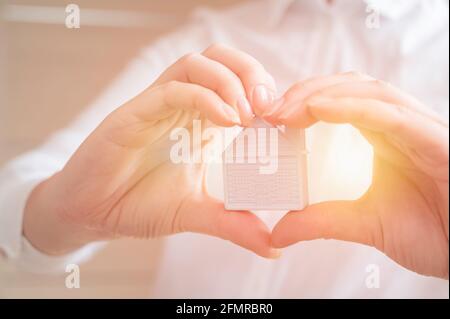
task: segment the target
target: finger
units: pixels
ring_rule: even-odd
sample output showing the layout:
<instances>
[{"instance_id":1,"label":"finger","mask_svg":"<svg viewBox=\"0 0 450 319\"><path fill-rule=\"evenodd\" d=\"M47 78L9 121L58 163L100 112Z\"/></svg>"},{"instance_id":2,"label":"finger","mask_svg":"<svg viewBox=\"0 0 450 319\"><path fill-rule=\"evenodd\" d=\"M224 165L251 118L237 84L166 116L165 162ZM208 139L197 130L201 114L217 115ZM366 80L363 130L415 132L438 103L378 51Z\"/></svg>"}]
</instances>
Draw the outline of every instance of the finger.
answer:
<instances>
[{"instance_id":1,"label":"finger","mask_svg":"<svg viewBox=\"0 0 450 319\"><path fill-rule=\"evenodd\" d=\"M186 204L180 213L182 230L206 234L230 241L263 257L270 258L278 258L280 254L279 250L272 248L270 238L270 231L264 223L255 215L249 212L243 211L225 211L223 203L209 197L203 198L199 200L193 200Z\"/></svg>"},{"instance_id":2,"label":"finger","mask_svg":"<svg viewBox=\"0 0 450 319\"><path fill-rule=\"evenodd\" d=\"M233 108L227 104L213 91L202 86L190 83L175 81L171 81L164 84L145 91L126 104L126 109L145 121L157 121L163 119L172 115L174 111L182 110L198 112L214 123L221 126L232 126L240 123L239 116Z\"/></svg>"},{"instance_id":3,"label":"finger","mask_svg":"<svg viewBox=\"0 0 450 319\"><path fill-rule=\"evenodd\" d=\"M224 65L218 62L208 58L200 54L188 54L181 58L174 64L165 71L154 84L159 85L174 80L182 82L197 84L215 92L228 104L232 106L239 112L242 122L247 123L254 116L247 98L245 90L239 77Z\"/></svg>"},{"instance_id":4,"label":"finger","mask_svg":"<svg viewBox=\"0 0 450 319\"><path fill-rule=\"evenodd\" d=\"M203 55L224 65L236 74L242 82L245 88L246 94L253 107L254 110L257 115L261 114L266 110L270 108L273 102L277 91L274 79L256 59L250 55L241 51L231 48L221 44L215 44L207 48L203 53Z\"/></svg>"},{"instance_id":5,"label":"finger","mask_svg":"<svg viewBox=\"0 0 450 319\"><path fill-rule=\"evenodd\" d=\"M332 201L309 206L304 211L292 211L287 214L277 223L272 232L272 244L274 247L281 248L291 245L297 242L318 239L333 239L354 242L377 247L382 245L372 225L377 225L370 220L373 216L359 211L357 202L353 201Z\"/></svg>"},{"instance_id":6,"label":"finger","mask_svg":"<svg viewBox=\"0 0 450 319\"><path fill-rule=\"evenodd\" d=\"M407 155L400 151L398 147L384 134L380 134L379 132L375 132L371 130L363 129L359 128L359 130L362 135L373 147L375 156L383 158L391 163L397 163L401 167L413 170L415 166Z\"/></svg>"},{"instance_id":7,"label":"finger","mask_svg":"<svg viewBox=\"0 0 450 319\"><path fill-rule=\"evenodd\" d=\"M445 125L442 121L439 116L438 116L428 108L427 108L419 101L410 95L402 91L390 84L386 82L378 80L345 82L329 86L315 93L315 95L333 98L348 97L380 100L395 105L403 105L413 112L433 120L440 124Z\"/></svg>"},{"instance_id":8,"label":"finger","mask_svg":"<svg viewBox=\"0 0 450 319\"><path fill-rule=\"evenodd\" d=\"M448 143L441 142L448 139L448 130L443 129L440 125L429 119L427 119L405 107L391 104L377 100L356 98L332 98L316 97L316 100L310 99L308 103L310 112L315 119L331 123L347 123L373 131L383 133L395 138L412 147L429 152L430 156L437 156L448 155Z\"/></svg>"},{"instance_id":9,"label":"finger","mask_svg":"<svg viewBox=\"0 0 450 319\"><path fill-rule=\"evenodd\" d=\"M359 81L369 81L374 79L369 76L356 72L347 72L329 76L317 77L309 79L299 82L291 87L276 104L276 106L270 111L263 114L265 120L274 124L281 124L278 117L282 114L286 114L288 115L284 121L288 126L291 118L295 118L297 123L300 122L302 127L307 127L316 121L309 112L308 109L303 106L303 101L311 95L328 87L343 83L351 83Z\"/></svg>"}]
</instances>

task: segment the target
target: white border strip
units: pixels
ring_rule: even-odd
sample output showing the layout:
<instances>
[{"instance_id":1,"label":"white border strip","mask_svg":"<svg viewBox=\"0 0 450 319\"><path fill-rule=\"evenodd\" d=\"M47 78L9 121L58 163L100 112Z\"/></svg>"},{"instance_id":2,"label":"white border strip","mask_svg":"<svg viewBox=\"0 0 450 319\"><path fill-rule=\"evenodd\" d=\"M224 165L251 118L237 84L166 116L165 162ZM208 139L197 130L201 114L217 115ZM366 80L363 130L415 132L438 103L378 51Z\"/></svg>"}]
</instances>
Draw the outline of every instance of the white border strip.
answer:
<instances>
[{"instance_id":1,"label":"white border strip","mask_svg":"<svg viewBox=\"0 0 450 319\"><path fill-rule=\"evenodd\" d=\"M158 13L146 13L135 11L118 10L96 9L80 7L80 18L81 26L119 27L163 27L172 26L183 20L182 16L174 14ZM64 25L66 16L65 7L55 6L10 5L5 5L0 12L2 19L7 22L37 23L46 24L59 24Z\"/></svg>"}]
</instances>

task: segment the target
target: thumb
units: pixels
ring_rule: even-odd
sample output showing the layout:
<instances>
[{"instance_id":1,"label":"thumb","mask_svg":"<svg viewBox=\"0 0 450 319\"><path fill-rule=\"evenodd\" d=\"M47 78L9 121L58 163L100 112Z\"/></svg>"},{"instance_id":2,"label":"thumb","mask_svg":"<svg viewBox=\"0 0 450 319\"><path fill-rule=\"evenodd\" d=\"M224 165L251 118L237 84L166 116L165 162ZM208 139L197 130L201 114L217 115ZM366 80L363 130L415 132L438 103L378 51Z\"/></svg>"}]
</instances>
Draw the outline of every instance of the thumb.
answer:
<instances>
[{"instance_id":1,"label":"thumb","mask_svg":"<svg viewBox=\"0 0 450 319\"><path fill-rule=\"evenodd\" d=\"M305 241L317 239L334 239L359 243L373 246L374 240L373 231L373 224L370 219L372 215L360 211L359 202L355 201L330 201L312 205L301 211L292 211L287 214L277 223L272 232L272 246L279 248L285 247L300 241Z\"/></svg>"},{"instance_id":2,"label":"thumb","mask_svg":"<svg viewBox=\"0 0 450 319\"><path fill-rule=\"evenodd\" d=\"M204 194L200 199L192 199L185 203L182 214L182 230L187 231L201 233L224 239L251 251L262 257L274 259L278 258L280 254L279 249L274 249L271 245L271 235L270 231L263 221L251 212L245 211L229 211L225 210L223 203Z\"/></svg>"}]
</instances>

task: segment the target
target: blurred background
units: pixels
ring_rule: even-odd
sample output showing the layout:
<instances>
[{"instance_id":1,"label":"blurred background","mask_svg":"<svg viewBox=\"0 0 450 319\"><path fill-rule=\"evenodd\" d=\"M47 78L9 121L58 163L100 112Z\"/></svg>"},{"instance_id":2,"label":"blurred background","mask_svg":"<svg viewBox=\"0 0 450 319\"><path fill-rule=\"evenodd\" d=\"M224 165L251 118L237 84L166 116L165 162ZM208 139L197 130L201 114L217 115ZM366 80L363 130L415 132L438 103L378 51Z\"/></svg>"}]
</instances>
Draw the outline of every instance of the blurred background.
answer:
<instances>
[{"instance_id":1,"label":"blurred background","mask_svg":"<svg viewBox=\"0 0 450 319\"><path fill-rule=\"evenodd\" d=\"M107 86L138 51L159 36L181 25L197 6L224 8L240 0L182 0L135 0L131 1L115 0L77 0L76 4L83 10L82 27L78 29L69 29L64 26L65 8L72 1L50 0L24 0L10 1L0 0L0 165L17 155L41 143L52 132L65 126L92 101ZM83 289L66 289L64 285L65 274L45 276L19 272L0 260L0 298L115 298L144 298L151 296L149 281L153 278L157 257L161 250L162 241L127 240L116 240L81 268Z\"/></svg>"}]
</instances>

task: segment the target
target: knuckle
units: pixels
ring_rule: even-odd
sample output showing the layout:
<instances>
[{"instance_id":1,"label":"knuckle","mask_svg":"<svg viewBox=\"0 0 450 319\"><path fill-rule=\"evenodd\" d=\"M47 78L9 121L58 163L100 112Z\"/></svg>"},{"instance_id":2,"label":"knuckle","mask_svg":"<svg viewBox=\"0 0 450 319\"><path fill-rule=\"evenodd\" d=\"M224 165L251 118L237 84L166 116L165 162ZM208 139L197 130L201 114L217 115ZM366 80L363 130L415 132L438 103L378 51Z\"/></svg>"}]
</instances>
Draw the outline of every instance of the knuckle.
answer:
<instances>
[{"instance_id":1,"label":"knuckle","mask_svg":"<svg viewBox=\"0 0 450 319\"><path fill-rule=\"evenodd\" d=\"M225 68L224 67L221 71L216 74L216 82L212 88L216 93L223 94L227 96L241 95L245 92L243 84L240 79L238 75L232 72Z\"/></svg>"},{"instance_id":2,"label":"knuckle","mask_svg":"<svg viewBox=\"0 0 450 319\"><path fill-rule=\"evenodd\" d=\"M242 83L238 75L234 73L230 70L225 67L221 66L221 67L216 70L218 70L217 75L217 80L220 85L225 88L229 87L234 89L237 87L242 86Z\"/></svg>"},{"instance_id":3,"label":"knuckle","mask_svg":"<svg viewBox=\"0 0 450 319\"><path fill-rule=\"evenodd\" d=\"M171 80L162 85L161 90L162 88L162 96L165 105L170 106L172 105L171 101L172 99L171 98L179 87L179 82L174 80Z\"/></svg>"},{"instance_id":4,"label":"knuckle","mask_svg":"<svg viewBox=\"0 0 450 319\"><path fill-rule=\"evenodd\" d=\"M171 81L166 82L163 86L164 95L170 95L178 86L178 81L174 80L169 80Z\"/></svg>"},{"instance_id":5,"label":"knuckle","mask_svg":"<svg viewBox=\"0 0 450 319\"><path fill-rule=\"evenodd\" d=\"M290 97L295 96L298 92L302 92L302 90L306 89L307 83L306 81L299 81L292 85L284 95L288 100Z\"/></svg>"},{"instance_id":6,"label":"knuckle","mask_svg":"<svg viewBox=\"0 0 450 319\"><path fill-rule=\"evenodd\" d=\"M368 121L368 115L362 107L358 107L352 112L355 112L354 118L355 117L357 122L360 123L364 123ZM349 116L350 118L350 115Z\"/></svg>"},{"instance_id":7,"label":"knuckle","mask_svg":"<svg viewBox=\"0 0 450 319\"><path fill-rule=\"evenodd\" d=\"M375 79L376 80L372 80L371 83L377 87L381 89L385 89L389 87L389 85L385 82L381 80Z\"/></svg>"},{"instance_id":8,"label":"knuckle","mask_svg":"<svg viewBox=\"0 0 450 319\"><path fill-rule=\"evenodd\" d=\"M198 90L194 93L194 94L192 98L192 110L195 111L199 111L201 108L202 101L203 101L207 98L203 96L202 96Z\"/></svg>"},{"instance_id":9,"label":"knuckle","mask_svg":"<svg viewBox=\"0 0 450 319\"><path fill-rule=\"evenodd\" d=\"M181 57L177 62L177 64L179 64L184 65L189 64L196 60L197 60L200 55L200 54L193 52L186 54Z\"/></svg>"},{"instance_id":10,"label":"knuckle","mask_svg":"<svg viewBox=\"0 0 450 319\"><path fill-rule=\"evenodd\" d=\"M238 96L245 94L245 91L241 85L228 85L226 86L221 88L217 90L217 93L222 96L223 96L224 99L229 99L233 100L238 98Z\"/></svg>"},{"instance_id":11,"label":"knuckle","mask_svg":"<svg viewBox=\"0 0 450 319\"><path fill-rule=\"evenodd\" d=\"M347 76L353 78L365 80L374 80L372 77L362 72L356 70L352 70L352 71L345 72L340 75Z\"/></svg>"},{"instance_id":12,"label":"knuckle","mask_svg":"<svg viewBox=\"0 0 450 319\"><path fill-rule=\"evenodd\" d=\"M255 58L249 55L245 54L243 59L245 63L241 71L241 74L244 74L248 76L258 77L262 76L260 77L266 78L267 76L267 72L262 64Z\"/></svg>"},{"instance_id":13,"label":"knuckle","mask_svg":"<svg viewBox=\"0 0 450 319\"><path fill-rule=\"evenodd\" d=\"M301 81L296 83L292 86L292 90L300 90L305 87L305 84L307 84L303 81Z\"/></svg>"},{"instance_id":14,"label":"knuckle","mask_svg":"<svg viewBox=\"0 0 450 319\"><path fill-rule=\"evenodd\" d=\"M223 44L219 42L215 42L211 44L204 50L205 55L206 54L212 52L221 50L227 47Z\"/></svg>"},{"instance_id":15,"label":"knuckle","mask_svg":"<svg viewBox=\"0 0 450 319\"><path fill-rule=\"evenodd\" d=\"M255 65L246 65L239 73L239 77L244 80L248 81L249 83L262 84L263 84L269 88L272 88L274 82L271 81L269 77L267 77L267 72L262 68Z\"/></svg>"},{"instance_id":16,"label":"knuckle","mask_svg":"<svg viewBox=\"0 0 450 319\"><path fill-rule=\"evenodd\" d=\"M363 73L362 73L358 71L353 70L351 71L350 71L342 73L342 75L347 76L356 77L360 77L364 76Z\"/></svg>"},{"instance_id":17,"label":"knuckle","mask_svg":"<svg viewBox=\"0 0 450 319\"><path fill-rule=\"evenodd\" d=\"M391 126L391 130L393 134L398 134L404 131L405 130L405 126L407 121L404 119L410 116L408 108L401 105L395 104L392 105L392 106L396 115L393 119L392 122Z\"/></svg>"}]
</instances>

